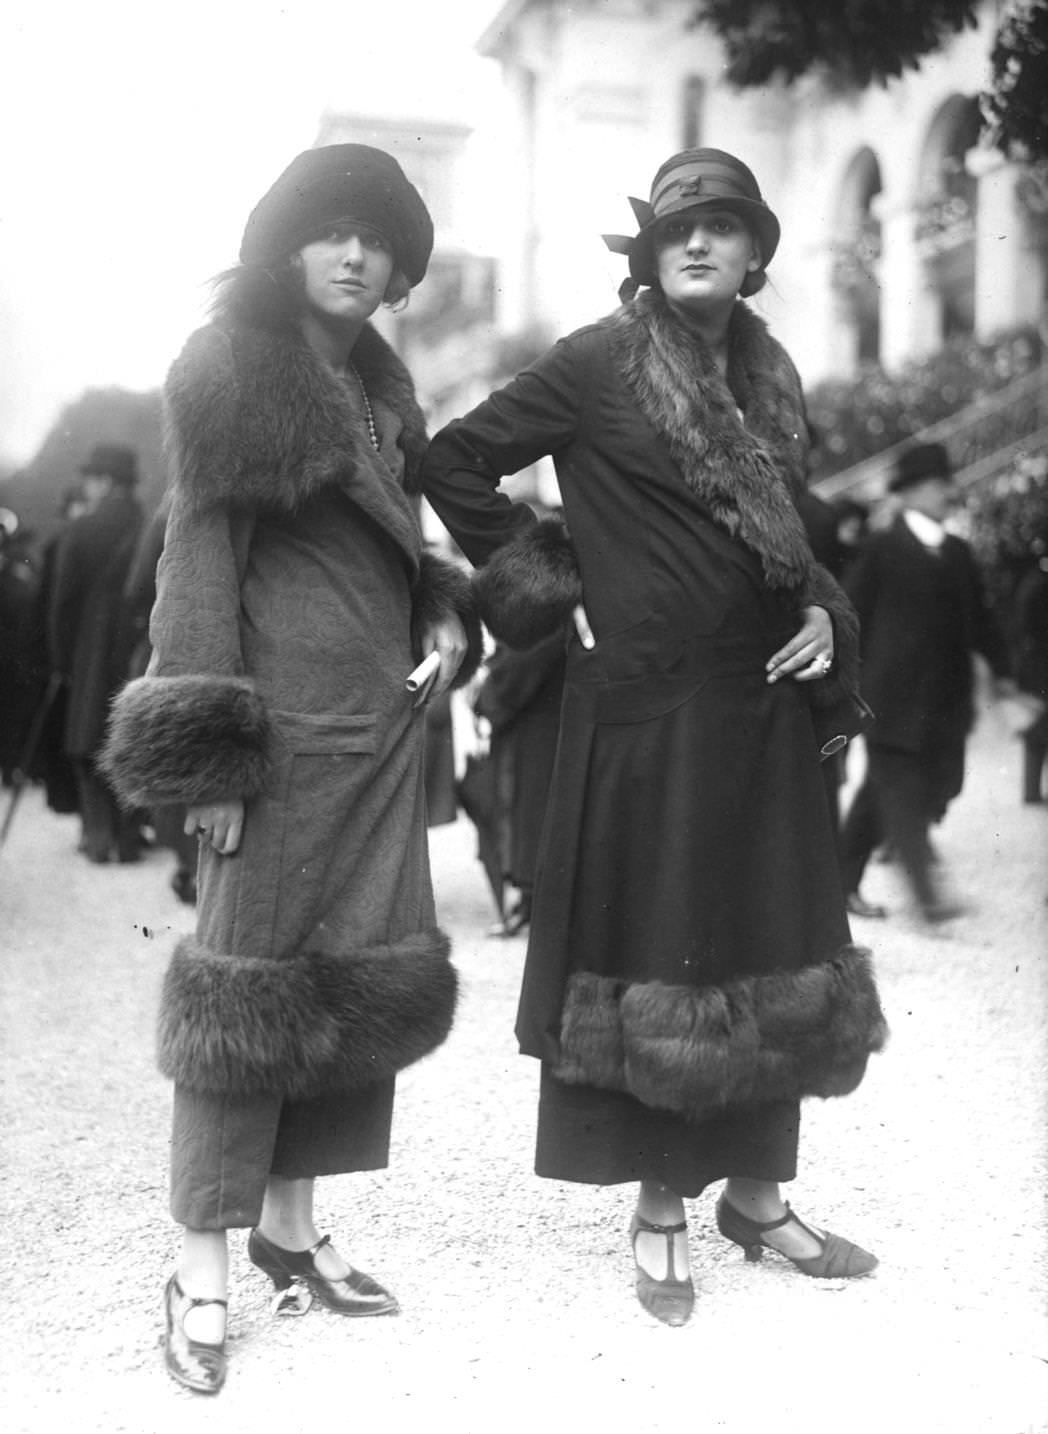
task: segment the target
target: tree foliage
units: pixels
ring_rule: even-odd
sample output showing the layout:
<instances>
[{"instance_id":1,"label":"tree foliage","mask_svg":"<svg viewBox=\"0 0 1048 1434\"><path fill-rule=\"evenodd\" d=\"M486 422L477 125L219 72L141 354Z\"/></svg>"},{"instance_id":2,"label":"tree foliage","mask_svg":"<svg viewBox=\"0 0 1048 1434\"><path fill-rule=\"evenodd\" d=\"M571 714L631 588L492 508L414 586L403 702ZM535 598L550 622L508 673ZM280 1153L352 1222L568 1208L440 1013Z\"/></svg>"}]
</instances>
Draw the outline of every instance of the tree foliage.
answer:
<instances>
[{"instance_id":1,"label":"tree foliage","mask_svg":"<svg viewBox=\"0 0 1048 1434\"><path fill-rule=\"evenodd\" d=\"M884 81L918 65L925 56L941 48L953 34L977 23L975 0L704 0L694 9L693 24L711 26L725 46L728 80L741 87L763 84L776 77L790 83L811 70L819 70L837 82L865 87L874 81Z\"/></svg>"},{"instance_id":2,"label":"tree foliage","mask_svg":"<svg viewBox=\"0 0 1048 1434\"><path fill-rule=\"evenodd\" d=\"M1048 159L1048 0L1013 0L999 26L991 57L992 77L990 89L981 99L990 136L997 147L1010 157L1018 159Z\"/></svg>"}]
</instances>

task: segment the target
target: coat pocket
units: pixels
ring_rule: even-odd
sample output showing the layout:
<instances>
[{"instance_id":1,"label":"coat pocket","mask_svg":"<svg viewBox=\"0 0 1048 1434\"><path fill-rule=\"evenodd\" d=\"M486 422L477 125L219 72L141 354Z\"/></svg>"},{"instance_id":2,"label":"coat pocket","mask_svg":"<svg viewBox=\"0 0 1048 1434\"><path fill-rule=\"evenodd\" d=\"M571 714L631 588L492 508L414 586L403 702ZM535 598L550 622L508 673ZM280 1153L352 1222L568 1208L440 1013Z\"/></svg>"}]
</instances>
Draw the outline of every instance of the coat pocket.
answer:
<instances>
[{"instance_id":1,"label":"coat pocket","mask_svg":"<svg viewBox=\"0 0 1048 1434\"><path fill-rule=\"evenodd\" d=\"M376 730L377 718L375 714L303 713L275 711L272 716L275 727L288 752L295 755L312 755L373 754L376 749Z\"/></svg>"}]
</instances>

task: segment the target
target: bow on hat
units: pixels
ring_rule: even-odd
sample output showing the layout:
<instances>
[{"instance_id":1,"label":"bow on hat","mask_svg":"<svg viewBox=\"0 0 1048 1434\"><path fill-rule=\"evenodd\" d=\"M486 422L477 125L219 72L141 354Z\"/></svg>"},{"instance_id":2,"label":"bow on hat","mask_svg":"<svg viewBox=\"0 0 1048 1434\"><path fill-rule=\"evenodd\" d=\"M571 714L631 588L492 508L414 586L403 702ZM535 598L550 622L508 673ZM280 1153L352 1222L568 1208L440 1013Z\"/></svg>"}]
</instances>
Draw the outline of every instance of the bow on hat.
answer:
<instances>
[{"instance_id":1,"label":"bow on hat","mask_svg":"<svg viewBox=\"0 0 1048 1434\"><path fill-rule=\"evenodd\" d=\"M775 253L780 237L779 221L762 196L754 175L742 161L721 150L703 148L683 151L667 159L655 174L648 202L630 195L629 202L640 228L635 236L608 234L602 236L610 251L628 256L631 277L620 289L620 296L628 299L640 285L652 285L656 280L654 233L656 224L671 215L705 207L721 206L738 214L754 234L761 250L761 270L747 277L740 291L744 297L759 290L764 284L764 271Z\"/></svg>"}]
</instances>

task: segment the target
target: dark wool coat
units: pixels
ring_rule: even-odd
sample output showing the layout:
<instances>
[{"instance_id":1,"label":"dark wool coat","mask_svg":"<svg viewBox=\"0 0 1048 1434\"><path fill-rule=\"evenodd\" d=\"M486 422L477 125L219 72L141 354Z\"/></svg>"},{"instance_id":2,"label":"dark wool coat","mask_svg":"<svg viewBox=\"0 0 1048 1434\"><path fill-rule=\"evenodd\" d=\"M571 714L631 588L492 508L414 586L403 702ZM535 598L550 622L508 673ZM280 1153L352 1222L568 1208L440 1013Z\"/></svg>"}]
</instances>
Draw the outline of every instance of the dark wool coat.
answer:
<instances>
[{"instance_id":1,"label":"dark wool coat","mask_svg":"<svg viewBox=\"0 0 1048 1434\"><path fill-rule=\"evenodd\" d=\"M445 936L436 928L428 865L423 776L424 715L405 690L405 678L419 659L418 630L431 618L456 611L468 622L472 653L459 678L466 680L480 654L480 634L465 574L424 551L411 496L425 433L408 374L376 332L365 328L352 356L374 409L382 456L369 443L357 388L327 371L295 333L253 324L232 310L193 336L171 370L166 390L174 489L150 632L154 653L146 676L128 685L115 706L107 752L107 768L126 800L148 806L245 798L242 846L232 858L202 850L197 934L179 944L166 977L160 1019L160 1069L191 1091L304 1098L369 1085L428 1053L446 1037L457 987Z\"/></svg>"},{"instance_id":2,"label":"dark wool coat","mask_svg":"<svg viewBox=\"0 0 1048 1434\"><path fill-rule=\"evenodd\" d=\"M591 653L570 642L564 705L518 1023L521 1049L546 1061L561 1080L629 1094L646 1104L701 1119L733 1106L853 1090L886 1032L867 955L850 945L810 708L817 687L826 701L832 684L766 683L763 664L799 626L802 606L821 602L835 621L839 682L854 683L858 655L855 617L836 585L813 560L793 498L804 483L806 430L800 384L787 355L741 302L731 322L729 384L656 295L650 294L565 339L513 382L434 439L424 469L424 490L469 557L486 565L476 579L483 615L497 636L517 645L536 640L583 598L597 641ZM570 538L548 522L536 525L494 490L500 477L544 455L554 456Z\"/></svg>"},{"instance_id":3,"label":"dark wool coat","mask_svg":"<svg viewBox=\"0 0 1048 1434\"><path fill-rule=\"evenodd\" d=\"M64 749L69 755L86 758L94 755L102 744L111 699L127 676L132 642L123 601L123 590L143 521L142 508L127 488L116 487L101 500L95 509L69 525L58 544L48 618L50 649L55 670L68 679Z\"/></svg>"},{"instance_id":4,"label":"dark wool coat","mask_svg":"<svg viewBox=\"0 0 1048 1434\"><path fill-rule=\"evenodd\" d=\"M862 690L878 718L869 739L878 745L915 754L934 754L936 770L944 773L943 802L958 794L962 783L965 740L974 719L972 654L979 651L999 675L1007 670L1006 644L988 605L970 546L949 534L937 553L921 544L900 513L888 530L871 535L847 576L847 590L859 614L862 630Z\"/></svg>"}]
</instances>

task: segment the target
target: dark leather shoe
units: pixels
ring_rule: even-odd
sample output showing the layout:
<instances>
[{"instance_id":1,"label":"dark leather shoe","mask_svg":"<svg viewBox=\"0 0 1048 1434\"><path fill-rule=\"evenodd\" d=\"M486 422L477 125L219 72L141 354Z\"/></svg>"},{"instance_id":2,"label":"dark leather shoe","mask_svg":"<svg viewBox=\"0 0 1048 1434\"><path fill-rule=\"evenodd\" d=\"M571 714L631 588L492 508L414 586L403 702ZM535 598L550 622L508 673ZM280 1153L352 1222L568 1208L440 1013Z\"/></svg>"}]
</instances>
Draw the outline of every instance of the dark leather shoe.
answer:
<instances>
[{"instance_id":1,"label":"dark leather shoe","mask_svg":"<svg viewBox=\"0 0 1048 1434\"><path fill-rule=\"evenodd\" d=\"M171 888L181 902L193 906L197 900L197 880L195 872L181 868L176 871L171 880Z\"/></svg>"},{"instance_id":2,"label":"dark leather shoe","mask_svg":"<svg viewBox=\"0 0 1048 1434\"><path fill-rule=\"evenodd\" d=\"M224 1343L216 1345L188 1338L184 1328L184 1317L191 1308L215 1303L226 1309L227 1301L219 1299L194 1298L186 1295L179 1283L176 1275L172 1275L165 1290L166 1327L164 1344L165 1360L168 1371L177 1382L196 1392L213 1394L218 1392L225 1382L227 1367Z\"/></svg>"},{"instance_id":3,"label":"dark leather shoe","mask_svg":"<svg viewBox=\"0 0 1048 1434\"><path fill-rule=\"evenodd\" d=\"M368 1275L352 1269L345 1279L332 1280L321 1275L316 1267L315 1256L322 1247L330 1243L330 1236L325 1236L306 1251L290 1251L274 1244L257 1229L252 1229L248 1243L248 1255L252 1262L269 1276L278 1291L287 1290L294 1281L304 1286L333 1312L350 1316L368 1316L398 1313L399 1306L396 1298Z\"/></svg>"},{"instance_id":4,"label":"dark leather shoe","mask_svg":"<svg viewBox=\"0 0 1048 1434\"><path fill-rule=\"evenodd\" d=\"M716 1204L716 1221L720 1233L743 1249L747 1262L759 1262L766 1248L780 1254L806 1275L819 1278L853 1278L871 1273L879 1263L875 1256L849 1241L830 1232L819 1233L798 1219L787 1202L785 1215L774 1221L763 1223L753 1221L739 1211L722 1195ZM796 1258L774 1248L765 1237L770 1232L783 1228L792 1222L805 1230L820 1246L820 1254L806 1258Z\"/></svg>"},{"instance_id":5,"label":"dark leather shoe","mask_svg":"<svg viewBox=\"0 0 1048 1434\"><path fill-rule=\"evenodd\" d=\"M884 919L887 915L887 909L880 905L868 902L856 891L847 894L845 901L846 907L849 914L866 919Z\"/></svg>"},{"instance_id":6,"label":"dark leather shoe","mask_svg":"<svg viewBox=\"0 0 1048 1434\"><path fill-rule=\"evenodd\" d=\"M921 911L922 919L928 924L940 924L957 918L965 914L967 909L963 903L957 902L937 901L928 903L922 906Z\"/></svg>"}]
</instances>

